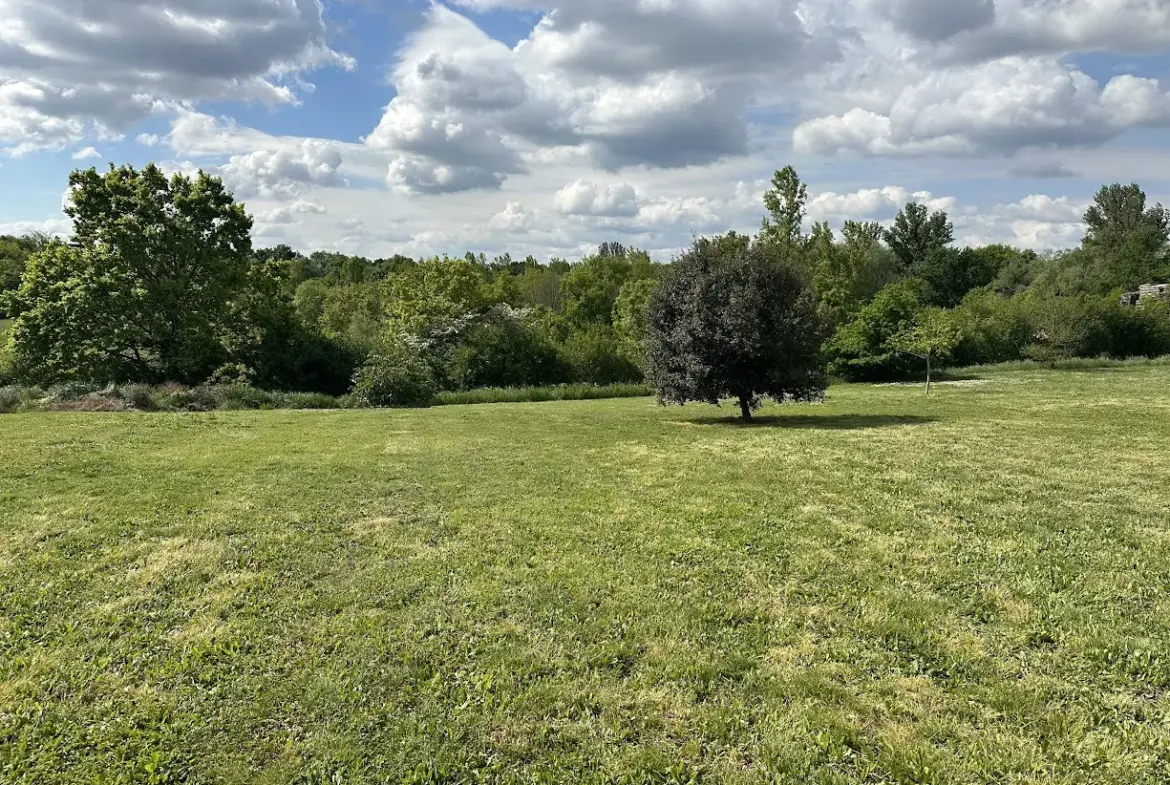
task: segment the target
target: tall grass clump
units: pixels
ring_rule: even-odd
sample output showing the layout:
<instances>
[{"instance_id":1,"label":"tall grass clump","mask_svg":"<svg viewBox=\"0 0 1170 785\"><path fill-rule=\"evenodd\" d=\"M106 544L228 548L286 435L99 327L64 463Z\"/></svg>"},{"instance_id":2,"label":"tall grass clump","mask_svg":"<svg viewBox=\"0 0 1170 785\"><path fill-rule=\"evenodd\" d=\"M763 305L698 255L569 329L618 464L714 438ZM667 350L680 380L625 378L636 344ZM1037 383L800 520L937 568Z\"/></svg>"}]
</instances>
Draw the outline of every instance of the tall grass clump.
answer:
<instances>
[{"instance_id":1,"label":"tall grass clump","mask_svg":"<svg viewBox=\"0 0 1170 785\"><path fill-rule=\"evenodd\" d=\"M1024 360L956 368L949 372L953 375L962 375L970 373L983 372L988 373L1036 370L1050 370L1085 371L1114 368L1157 367L1170 365L1170 355L1152 358L1138 357L1123 359L1116 359L1108 357L1080 358L1072 358L1053 360Z\"/></svg>"},{"instance_id":2,"label":"tall grass clump","mask_svg":"<svg viewBox=\"0 0 1170 785\"><path fill-rule=\"evenodd\" d=\"M435 406L467 405L582 400L593 400L648 397L654 393L644 384L586 385L578 384L550 387L502 388L487 388L464 391L439 392L435 400Z\"/></svg>"}]
</instances>

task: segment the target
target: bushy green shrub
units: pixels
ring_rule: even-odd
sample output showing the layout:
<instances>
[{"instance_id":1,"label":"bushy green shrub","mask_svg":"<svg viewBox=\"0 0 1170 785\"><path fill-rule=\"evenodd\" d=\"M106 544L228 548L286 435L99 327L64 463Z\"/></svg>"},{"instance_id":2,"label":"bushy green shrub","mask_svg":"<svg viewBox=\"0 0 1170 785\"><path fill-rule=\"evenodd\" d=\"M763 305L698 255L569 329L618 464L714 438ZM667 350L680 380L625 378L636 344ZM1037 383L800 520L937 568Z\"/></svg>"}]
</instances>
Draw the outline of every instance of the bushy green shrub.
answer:
<instances>
[{"instance_id":1,"label":"bushy green shrub","mask_svg":"<svg viewBox=\"0 0 1170 785\"><path fill-rule=\"evenodd\" d=\"M592 325L582 331L572 334L563 345L562 354L570 369L573 381L582 384L605 385L643 382L644 370L627 356L613 328L607 325Z\"/></svg>"},{"instance_id":2,"label":"bushy green shrub","mask_svg":"<svg viewBox=\"0 0 1170 785\"><path fill-rule=\"evenodd\" d=\"M500 309L495 310L471 323L458 337L457 341L442 362L442 372L449 387L462 390L490 387L503 388L561 384L569 380L570 370L553 345L546 339L541 331L529 325L520 315Z\"/></svg>"},{"instance_id":3,"label":"bushy green shrub","mask_svg":"<svg viewBox=\"0 0 1170 785\"><path fill-rule=\"evenodd\" d=\"M10 386L0 387L0 414L4 414L13 413L19 411L22 402L21 393L18 388Z\"/></svg>"},{"instance_id":4,"label":"bushy green shrub","mask_svg":"<svg viewBox=\"0 0 1170 785\"><path fill-rule=\"evenodd\" d=\"M102 386L86 382L67 382L51 386L48 391L49 397L58 402L66 402L82 398L92 393L95 393L104 388Z\"/></svg>"},{"instance_id":5,"label":"bushy green shrub","mask_svg":"<svg viewBox=\"0 0 1170 785\"><path fill-rule=\"evenodd\" d=\"M254 383L255 371L242 363L234 362L222 365L212 373L207 382L208 386L248 386Z\"/></svg>"},{"instance_id":6,"label":"bushy green shrub","mask_svg":"<svg viewBox=\"0 0 1170 785\"><path fill-rule=\"evenodd\" d=\"M121 395L134 410L147 412L157 410L161 407L155 399L155 390L148 385L142 384L131 384L120 388Z\"/></svg>"},{"instance_id":7,"label":"bushy green shrub","mask_svg":"<svg viewBox=\"0 0 1170 785\"><path fill-rule=\"evenodd\" d=\"M1146 356L1157 357L1170 354L1170 303L1159 300L1148 300L1135 307L1128 307L1117 304L1111 306L1104 314L1105 324L1110 336L1110 355L1119 358Z\"/></svg>"},{"instance_id":8,"label":"bushy green shrub","mask_svg":"<svg viewBox=\"0 0 1170 785\"><path fill-rule=\"evenodd\" d=\"M417 351L402 341L388 341L377 350L358 371L354 380L353 395L363 406L401 408L429 407L439 389L434 374L425 358Z\"/></svg>"},{"instance_id":9,"label":"bushy green shrub","mask_svg":"<svg viewBox=\"0 0 1170 785\"><path fill-rule=\"evenodd\" d=\"M854 320L839 330L825 347L831 373L851 381L872 381L906 377L915 372L920 364L914 357L897 349L891 342L896 337L914 328L917 315L923 308L925 284L917 279L908 279L883 288L871 303L862 308Z\"/></svg>"},{"instance_id":10,"label":"bushy green shrub","mask_svg":"<svg viewBox=\"0 0 1170 785\"><path fill-rule=\"evenodd\" d=\"M247 384L231 384L210 387L209 391L217 400L217 408L231 410L267 410L279 408L280 394L261 390Z\"/></svg>"},{"instance_id":11,"label":"bushy green shrub","mask_svg":"<svg viewBox=\"0 0 1170 785\"><path fill-rule=\"evenodd\" d=\"M345 408L346 402L344 398L340 398L321 393L289 393L284 396L281 408L297 410L331 410Z\"/></svg>"},{"instance_id":12,"label":"bushy green shrub","mask_svg":"<svg viewBox=\"0 0 1170 785\"><path fill-rule=\"evenodd\" d=\"M968 296L955 312L955 320L960 329L962 337L955 353L956 364L968 366L1021 360L1035 336L1035 329L1029 305L1032 298L1021 296L1007 298L988 290L981 290Z\"/></svg>"},{"instance_id":13,"label":"bushy green shrub","mask_svg":"<svg viewBox=\"0 0 1170 785\"><path fill-rule=\"evenodd\" d=\"M12 385L16 383L17 377L14 358L10 342L5 339L4 334L4 330L0 328L0 385Z\"/></svg>"}]
</instances>

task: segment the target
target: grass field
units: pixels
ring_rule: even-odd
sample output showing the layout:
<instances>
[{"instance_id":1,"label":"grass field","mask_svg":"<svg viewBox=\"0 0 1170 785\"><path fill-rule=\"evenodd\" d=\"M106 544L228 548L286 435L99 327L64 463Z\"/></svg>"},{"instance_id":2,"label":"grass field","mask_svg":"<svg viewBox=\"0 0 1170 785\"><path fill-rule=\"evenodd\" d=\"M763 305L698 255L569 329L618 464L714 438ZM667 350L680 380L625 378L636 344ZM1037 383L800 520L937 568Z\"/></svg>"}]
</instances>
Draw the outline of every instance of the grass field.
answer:
<instances>
[{"instance_id":1,"label":"grass field","mask_svg":"<svg viewBox=\"0 0 1170 785\"><path fill-rule=\"evenodd\" d=\"M1084 371L1014 371L943 387L928 401L916 387L834 386L825 406L768 409L756 428L729 423L730 409L663 409L644 399L385 411L9 415L0 426L0 783L887 783L1166 783L1170 775L1170 366L1130 367Z\"/></svg>"}]
</instances>

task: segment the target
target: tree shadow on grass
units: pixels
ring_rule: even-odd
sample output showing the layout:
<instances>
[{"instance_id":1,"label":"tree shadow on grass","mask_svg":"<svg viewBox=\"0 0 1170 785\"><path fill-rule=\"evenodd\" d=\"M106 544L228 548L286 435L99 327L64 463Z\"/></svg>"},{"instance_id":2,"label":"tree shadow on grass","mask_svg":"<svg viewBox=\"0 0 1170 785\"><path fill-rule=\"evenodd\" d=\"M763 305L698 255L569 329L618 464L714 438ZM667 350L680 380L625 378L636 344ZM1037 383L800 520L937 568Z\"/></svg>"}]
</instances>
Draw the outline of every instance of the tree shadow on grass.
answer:
<instances>
[{"instance_id":1,"label":"tree shadow on grass","mask_svg":"<svg viewBox=\"0 0 1170 785\"><path fill-rule=\"evenodd\" d=\"M836 415L771 415L757 416L746 422L738 417L714 418L704 418L685 421L691 425L742 428L771 428L801 430L863 430L900 427L921 426L939 422L938 418L909 415L882 415L844 414Z\"/></svg>"}]
</instances>

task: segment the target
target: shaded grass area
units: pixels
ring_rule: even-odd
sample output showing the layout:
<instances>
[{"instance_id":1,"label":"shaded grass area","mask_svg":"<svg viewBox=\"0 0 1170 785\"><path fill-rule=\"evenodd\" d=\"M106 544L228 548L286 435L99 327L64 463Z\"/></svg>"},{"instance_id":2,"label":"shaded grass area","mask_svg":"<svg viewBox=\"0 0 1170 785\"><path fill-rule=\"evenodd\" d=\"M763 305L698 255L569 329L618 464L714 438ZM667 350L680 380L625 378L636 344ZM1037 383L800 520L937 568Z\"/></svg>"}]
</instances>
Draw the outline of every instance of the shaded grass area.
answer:
<instances>
[{"instance_id":1,"label":"shaded grass area","mask_svg":"<svg viewBox=\"0 0 1170 785\"><path fill-rule=\"evenodd\" d=\"M929 400L912 387L834 386L824 406L765 409L765 428L731 426L731 409L661 408L646 399L385 411L170 414L22 414L4 418L0 454L0 782L373 783L377 782L804 783L1164 783L1170 775L1170 368L1134 366L1118 370L994 372L982 386L942 387Z\"/></svg>"}]
</instances>

